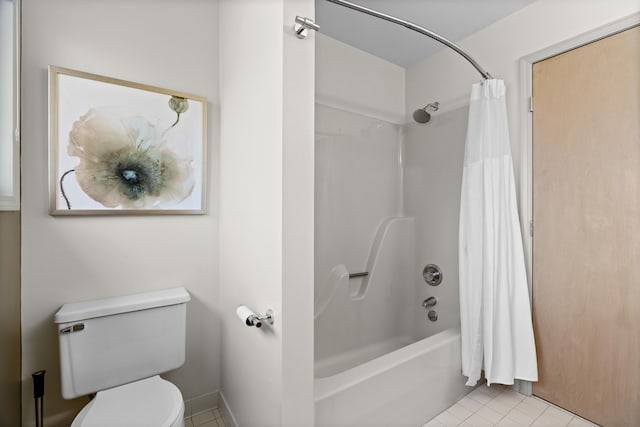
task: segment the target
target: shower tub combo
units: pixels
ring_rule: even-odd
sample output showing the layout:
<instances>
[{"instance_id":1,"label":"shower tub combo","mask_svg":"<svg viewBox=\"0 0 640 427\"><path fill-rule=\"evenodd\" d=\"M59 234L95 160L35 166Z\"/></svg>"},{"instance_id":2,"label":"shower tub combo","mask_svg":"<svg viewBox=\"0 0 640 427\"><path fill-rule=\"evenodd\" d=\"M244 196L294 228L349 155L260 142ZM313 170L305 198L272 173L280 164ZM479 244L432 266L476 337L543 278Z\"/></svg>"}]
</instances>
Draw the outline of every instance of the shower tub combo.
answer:
<instances>
[{"instance_id":1,"label":"shower tub combo","mask_svg":"<svg viewBox=\"0 0 640 427\"><path fill-rule=\"evenodd\" d=\"M325 291L327 296L316 303L316 334L315 402L317 426L419 426L448 407L469 391L460 370L460 335L456 324L455 306L449 297L439 297L435 308L440 313L440 320L433 322L428 319L427 312L430 308L422 306L431 292L424 282L418 287L415 272L415 218L400 217L388 219L380 226L370 254L368 276L350 278L344 265L339 265L331 271Z\"/></svg>"},{"instance_id":2,"label":"shower tub combo","mask_svg":"<svg viewBox=\"0 0 640 427\"><path fill-rule=\"evenodd\" d=\"M317 426L400 426L417 427L444 410L470 391L461 372L457 254L457 228L464 134L465 108L437 117L428 126L400 125L318 104L316 108L316 240L315 309L315 417ZM442 269L441 284L429 287L422 273L426 264L438 264ZM448 139L447 152L436 154L424 139ZM440 199L438 204L430 202L431 198ZM433 182L426 190L424 182Z\"/></svg>"},{"instance_id":3,"label":"shower tub combo","mask_svg":"<svg viewBox=\"0 0 640 427\"><path fill-rule=\"evenodd\" d=\"M355 113L349 105L346 111L318 104L316 110L316 231L315 288L315 415L317 426L398 426L417 427L444 410L470 391L461 372L461 363L457 244L466 121L469 110L460 108L433 119L430 113L438 110L439 103L431 103L413 114L416 123L397 125ZM438 34L407 21L343 0L327 1L403 26L442 43L465 58L485 80L492 76L461 48ZM423 278L423 265L436 263L443 267L442 285L434 287L426 285L433 276Z\"/></svg>"}]
</instances>

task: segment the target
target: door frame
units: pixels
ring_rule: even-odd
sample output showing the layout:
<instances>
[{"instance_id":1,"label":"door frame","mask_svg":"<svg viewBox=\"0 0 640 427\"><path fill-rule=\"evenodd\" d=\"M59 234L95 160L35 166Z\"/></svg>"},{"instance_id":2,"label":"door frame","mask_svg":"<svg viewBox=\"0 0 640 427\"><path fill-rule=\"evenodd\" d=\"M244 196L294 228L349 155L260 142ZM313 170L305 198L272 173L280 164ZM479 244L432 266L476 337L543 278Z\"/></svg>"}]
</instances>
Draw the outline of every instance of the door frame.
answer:
<instances>
[{"instance_id":1,"label":"door frame","mask_svg":"<svg viewBox=\"0 0 640 427\"><path fill-rule=\"evenodd\" d=\"M532 197L533 185L533 116L531 110L531 100L533 88L532 71L534 64L552 57L580 47L640 25L640 13L635 13L624 18L617 20L532 53L521 58L519 62L520 70L520 97L521 101L520 112L521 133L520 138L523 144L520 162L520 203L521 225L530 299L532 295L533 282L532 277L533 211ZM527 381L520 381L517 388L522 394L532 395L532 383Z\"/></svg>"}]
</instances>

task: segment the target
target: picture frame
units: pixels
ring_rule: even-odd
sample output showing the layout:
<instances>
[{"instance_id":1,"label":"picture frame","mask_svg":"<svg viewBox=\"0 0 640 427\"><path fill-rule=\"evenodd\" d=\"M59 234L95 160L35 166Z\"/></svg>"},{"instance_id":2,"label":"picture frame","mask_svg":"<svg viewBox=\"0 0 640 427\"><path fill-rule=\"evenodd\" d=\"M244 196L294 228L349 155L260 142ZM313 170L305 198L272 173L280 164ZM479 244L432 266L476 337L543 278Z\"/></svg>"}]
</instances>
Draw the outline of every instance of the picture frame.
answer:
<instances>
[{"instance_id":1,"label":"picture frame","mask_svg":"<svg viewBox=\"0 0 640 427\"><path fill-rule=\"evenodd\" d=\"M207 138L207 99L203 97L157 87L54 66L49 66L49 159L50 215L103 215L206 214Z\"/></svg>"}]
</instances>

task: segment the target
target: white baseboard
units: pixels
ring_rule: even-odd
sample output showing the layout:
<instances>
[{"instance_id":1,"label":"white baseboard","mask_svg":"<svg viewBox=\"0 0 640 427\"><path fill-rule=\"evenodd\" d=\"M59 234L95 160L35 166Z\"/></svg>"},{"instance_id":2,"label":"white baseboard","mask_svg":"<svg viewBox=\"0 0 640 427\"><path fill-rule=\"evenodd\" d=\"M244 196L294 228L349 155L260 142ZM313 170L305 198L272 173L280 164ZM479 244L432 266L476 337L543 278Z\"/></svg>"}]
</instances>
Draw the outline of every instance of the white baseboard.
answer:
<instances>
[{"instance_id":1,"label":"white baseboard","mask_svg":"<svg viewBox=\"0 0 640 427\"><path fill-rule=\"evenodd\" d=\"M214 409L219 407L220 393L216 391L199 396L191 399L185 400L185 412L184 416L187 418L197 414L205 411Z\"/></svg>"},{"instance_id":2,"label":"white baseboard","mask_svg":"<svg viewBox=\"0 0 640 427\"><path fill-rule=\"evenodd\" d=\"M219 393L220 398L219 403L219 410L223 418L226 427L238 427L238 424L222 392Z\"/></svg>"}]
</instances>

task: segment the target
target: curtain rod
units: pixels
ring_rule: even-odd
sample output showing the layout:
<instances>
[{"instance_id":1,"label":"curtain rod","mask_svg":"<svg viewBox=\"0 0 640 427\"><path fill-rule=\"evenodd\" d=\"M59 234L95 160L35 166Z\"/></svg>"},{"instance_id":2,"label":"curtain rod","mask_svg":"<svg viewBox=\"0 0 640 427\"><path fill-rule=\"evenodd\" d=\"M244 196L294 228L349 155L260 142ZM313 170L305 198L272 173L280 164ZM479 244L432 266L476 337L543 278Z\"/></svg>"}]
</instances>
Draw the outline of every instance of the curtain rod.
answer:
<instances>
[{"instance_id":1,"label":"curtain rod","mask_svg":"<svg viewBox=\"0 0 640 427\"><path fill-rule=\"evenodd\" d=\"M400 25L429 37L441 43L450 48L466 59L481 75L485 79L492 79L493 77L486 71L468 54L464 50L454 43L434 32L408 21L400 19L390 15L344 0L326 0L332 3L388 21Z\"/></svg>"}]
</instances>

